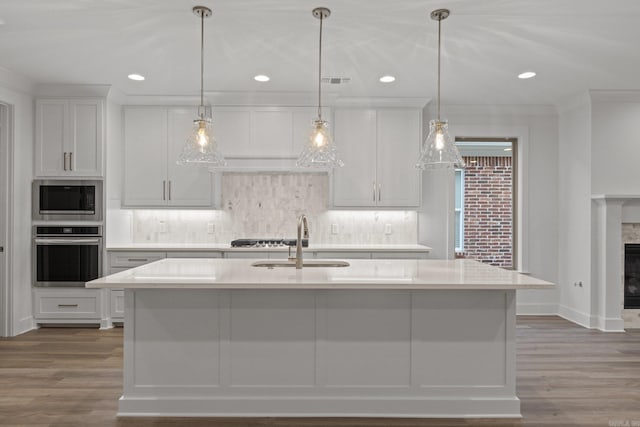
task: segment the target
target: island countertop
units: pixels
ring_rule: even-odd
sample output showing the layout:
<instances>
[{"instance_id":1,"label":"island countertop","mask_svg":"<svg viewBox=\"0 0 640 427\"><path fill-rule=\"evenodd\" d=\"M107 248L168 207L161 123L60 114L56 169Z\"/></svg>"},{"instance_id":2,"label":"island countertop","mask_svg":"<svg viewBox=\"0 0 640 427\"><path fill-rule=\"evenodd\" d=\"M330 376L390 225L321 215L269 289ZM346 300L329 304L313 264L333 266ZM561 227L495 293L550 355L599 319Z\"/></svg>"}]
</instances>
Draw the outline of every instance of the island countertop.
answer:
<instances>
[{"instance_id":1,"label":"island countertop","mask_svg":"<svg viewBox=\"0 0 640 427\"><path fill-rule=\"evenodd\" d=\"M269 268L251 266L258 259L178 259L168 258L91 281L86 284L87 288L146 289L331 289L362 289L425 290L436 289L457 290L501 290L551 288L555 284L515 272L491 266L470 259L445 260L349 260L349 267L306 267L300 270L290 267Z\"/></svg>"}]
</instances>

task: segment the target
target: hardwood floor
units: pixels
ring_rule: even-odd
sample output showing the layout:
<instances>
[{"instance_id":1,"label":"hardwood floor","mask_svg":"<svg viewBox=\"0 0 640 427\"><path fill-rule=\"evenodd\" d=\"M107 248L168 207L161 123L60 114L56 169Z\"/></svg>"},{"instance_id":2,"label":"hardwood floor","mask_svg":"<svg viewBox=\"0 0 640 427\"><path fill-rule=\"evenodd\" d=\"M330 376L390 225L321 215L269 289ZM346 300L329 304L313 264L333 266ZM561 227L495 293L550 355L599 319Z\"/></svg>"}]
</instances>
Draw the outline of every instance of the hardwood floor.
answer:
<instances>
[{"instance_id":1,"label":"hardwood floor","mask_svg":"<svg viewBox=\"0 0 640 427\"><path fill-rule=\"evenodd\" d=\"M606 333L582 328L557 317L519 317L518 322L518 364L517 393L521 400L523 418L519 420L476 419L470 420L445 420L346 418L212 418L205 419L147 418L116 418L117 403L122 387L122 328L104 331L78 328L44 328L13 338L0 338L0 426L132 426L291 427L366 427L481 426L509 427L516 426L571 426L590 427L601 426L640 427L640 330L631 330L625 333Z\"/></svg>"}]
</instances>

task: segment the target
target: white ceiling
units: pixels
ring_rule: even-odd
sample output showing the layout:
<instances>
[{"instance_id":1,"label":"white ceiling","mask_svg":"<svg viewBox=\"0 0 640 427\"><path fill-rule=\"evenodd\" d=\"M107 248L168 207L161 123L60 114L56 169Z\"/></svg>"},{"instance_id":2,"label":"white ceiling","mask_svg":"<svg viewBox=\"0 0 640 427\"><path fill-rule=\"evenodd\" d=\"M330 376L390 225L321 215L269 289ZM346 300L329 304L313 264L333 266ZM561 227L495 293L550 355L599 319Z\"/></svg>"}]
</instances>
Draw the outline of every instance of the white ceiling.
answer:
<instances>
[{"instance_id":1,"label":"white ceiling","mask_svg":"<svg viewBox=\"0 0 640 427\"><path fill-rule=\"evenodd\" d=\"M301 0L0 0L0 66L40 83L112 84L127 95L196 95L199 90L199 18L192 14L191 7L200 4L213 8L213 16L205 21L205 91L227 91L314 92L317 76L317 49L319 21L311 15L312 8L323 5L333 10L324 27L323 76L351 77L351 84L324 86L342 96L435 97L437 23L429 18L429 11L446 6L452 15L442 23L443 39L442 104L555 104L588 89L640 90L640 0ZM529 80L518 80L515 75L526 70L536 71L538 76ZM126 76L134 72L147 76L144 82L130 82ZM396 75L396 82L384 85L377 80L384 74ZM251 78L256 74L269 74L271 82L259 84Z\"/></svg>"}]
</instances>

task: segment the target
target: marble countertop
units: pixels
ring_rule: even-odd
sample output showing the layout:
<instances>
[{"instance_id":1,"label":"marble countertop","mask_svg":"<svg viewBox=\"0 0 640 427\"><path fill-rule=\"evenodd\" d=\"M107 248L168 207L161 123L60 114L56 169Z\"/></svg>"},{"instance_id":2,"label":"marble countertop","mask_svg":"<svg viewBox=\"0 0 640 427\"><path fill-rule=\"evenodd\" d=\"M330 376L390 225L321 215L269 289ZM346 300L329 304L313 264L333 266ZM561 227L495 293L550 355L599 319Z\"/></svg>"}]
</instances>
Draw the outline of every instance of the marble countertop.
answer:
<instances>
[{"instance_id":1,"label":"marble countertop","mask_svg":"<svg viewBox=\"0 0 640 427\"><path fill-rule=\"evenodd\" d=\"M215 251L264 252L268 251L279 252L284 252L288 251L288 247L258 248L242 248L232 247L228 244L214 243L133 243L129 244L121 244L107 245L106 249L109 251L129 251L134 250L157 251ZM392 252L396 251L407 252L430 252L432 248L424 245L416 244L316 244L310 243L309 247L303 248L304 251L311 252L315 251L324 252Z\"/></svg>"},{"instance_id":2,"label":"marble countertop","mask_svg":"<svg viewBox=\"0 0 640 427\"><path fill-rule=\"evenodd\" d=\"M298 270L292 267L269 268L251 266L257 259L165 259L91 281L86 284L86 288L151 289L336 289L452 290L461 289L484 290L482 289L503 290L544 288L553 288L553 284L533 277L466 259L452 260L349 260L349 267L308 267Z\"/></svg>"}]
</instances>

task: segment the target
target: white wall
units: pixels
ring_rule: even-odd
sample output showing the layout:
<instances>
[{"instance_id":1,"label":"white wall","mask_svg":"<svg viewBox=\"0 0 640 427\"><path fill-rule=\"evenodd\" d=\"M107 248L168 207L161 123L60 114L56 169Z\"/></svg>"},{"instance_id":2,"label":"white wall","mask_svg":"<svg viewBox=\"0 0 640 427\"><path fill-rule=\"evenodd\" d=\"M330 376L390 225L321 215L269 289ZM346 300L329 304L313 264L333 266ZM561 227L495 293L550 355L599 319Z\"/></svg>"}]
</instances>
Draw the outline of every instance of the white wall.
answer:
<instances>
[{"instance_id":1,"label":"white wall","mask_svg":"<svg viewBox=\"0 0 640 427\"><path fill-rule=\"evenodd\" d=\"M12 169L11 174L13 191L10 187L10 211L9 226L10 234L7 246L7 264L10 270L9 299L12 309L9 327L9 335L16 335L34 328L32 313L31 289L31 182L33 167L34 125L34 99L29 93L32 89L29 82L0 69L0 101L13 107L14 136L13 150L10 150Z\"/></svg>"},{"instance_id":2,"label":"white wall","mask_svg":"<svg viewBox=\"0 0 640 427\"><path fill-rule=\"evenodd\" d=\"M518 208L520 220L518 234L520 239L518 251L518 268L540 278L554 282L558 280L558 247L557 243L558 223L558 122L555 108L547 106L442 106L443 118L448 119L452 137L460 136L471 137L517 137L519 145L518 150L518 168L523 179L518 183L518 195L520 202ZM518 314L539 313L557 313L558 289L541 291L526 291L518 292ZM425 127L431 118L437 117L431 107L427 109L424 119Z\"/></svg>"},{"instance_id":3,"label":"white wall","mask_svg":"<svg viewBox=\"0 0 640 427\"><path fill-rule=\"evenodd\" d=\"M560 291L560 301L559 314L586 326L591 325L591 249L592 245L591 226L592 219L591 212L591 107L589 97L585 94L577 98L571 100L560 109L559 120L559 145L558 216L560 225L558 238L559 250L559 267L558 284ZM582 286L574 285L581 282Z\"/></svg>"}]
</instances>

